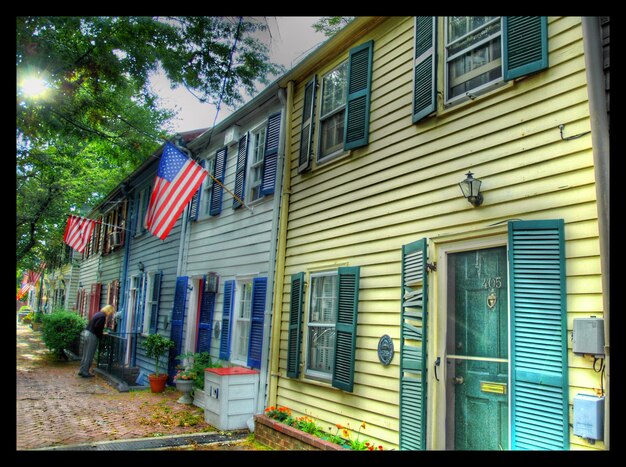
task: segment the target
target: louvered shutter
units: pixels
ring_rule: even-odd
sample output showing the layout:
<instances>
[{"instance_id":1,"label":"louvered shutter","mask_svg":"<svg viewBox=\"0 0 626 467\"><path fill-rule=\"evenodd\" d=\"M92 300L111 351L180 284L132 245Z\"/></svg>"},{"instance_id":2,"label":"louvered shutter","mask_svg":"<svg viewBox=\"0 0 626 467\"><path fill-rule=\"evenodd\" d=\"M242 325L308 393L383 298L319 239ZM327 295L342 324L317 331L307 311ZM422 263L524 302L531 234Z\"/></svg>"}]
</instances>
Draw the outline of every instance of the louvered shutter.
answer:
<instances>
[{"instance_id":1,"label":"louvered shutter","mask_svg":"<svg viewBox=\"0 0 626 467\"><path fill-rule=\"evenodd\" d=\"M348 74L346 107L344 129L344 150L349 150L367 145L369 140L369 124L371 83L374 41L369 41L350 50L348 65Z\"/></svg>"},{"instance_id":2,"label":"louvered shutter","mask_svg":"<svg viewBox=\"0 0 626 467\"><path fill-rule=\"evenodd\" d=\"M354 365L356 346L360 267L340 267L338 271L338 289L335 353L332 380L332 386L352 393L354 380Z\"/></svg>"},{"instance_id":3,"label":"louvered shutter","mask_svg":"<svg viewBox=\"0 0 626 467\"><path fill-rule=\"evenodd\" d=\"M504 16L503 21L503 57L504 79L506 81L544 69L548 67L548 59L547 16Z\"/></svg>"},{"instance_id":4,"label":"louvered shutter","mask_svg":"<svg viewBox=\"0 0 626 467\"><path fill-rule=\"evenodd\" d=\"M511 449L552 450L569 449L567 337L565 256L564 247L564 221L556 220L510 222L509 227L509 255L511 343Z\"/></svg>"},{"instance_id":5,"label":"louvered shutter","mask_svg":"<svg viewBox=\"0 0 626 467\"><path fill-rule=\"evenodd\" d=\"M176 373L176 362L175 357L182 353L183 334L184 328L184 322L186 307L188 276L178 276L176 281L174 297L174 301L170 326L170 337L174 342L174 346L170 351L168 362L168 374L172 379Z\"/></svg>"},{"instance_id":6,"label":"louvered shutter","mask_svg":"<svg viewBox=\"0 0 626 467\"><path fill-rule=\"evenodd\" d=\"M190 221L194 221L198 219L200 208L201 196L204 184L203 182L191 199L190 208L188 219ZM205 168L206 162L205 158L198 163L203 168Z\"/></svg>"},{"instance_id":7,"label":"louvered shutter","mask_svg":"<svg viewBox=\"0 0 626 467\"><path fill-rule=\"evenodd\" d=\"M436 52L437 36L437 17L433 16L416 16L415 21L414 54L413 99L412 122L416 123L437 110L437 56Z\"/></svg>"},{"instance_id":8,"label":"louvered shutter","mask_svg":"<svg viewBox=\"0 0 626 467\"><path fill-rule=\"evenodd\" d=\"M153 275L152 290L152 297L150 315L150 334L153 334L157 332L158 322L159 300L160 296L160 289L162 276L162 272L158 272Z\"/></svg>"},{"instance_id":9,"label":"louvered shutter","mask_svg":"<svg viewBox=\"0 0 626 467\"><path fill-rule=\"evenodd\" d=\"M315 109L315 98L317 87L317 75L305 85L302 120L300 138L300 145L298 165L298 173L304 172L310 168L313 144L314 117Z\"/></svg>"},{"instance_id":10,"label":"louvered shutter","mask_svg":"<svg viewBox=\"0 0 626 467\"><path fill-rule=\"evenodd\" d=\"M261 195L268 195L274 193L277 171L278 152L280 140L281 112L272 115L268 118L262 174Z\"/></svg>"},{"instance_id":11,"label":"louvered shutter","mask_svg":"<svg viewBox=\"0 0 626 467\"><path fill-rule=\"evenodd\" d=\"M245 201L245 179L247 162L248 132L239 139L237 162L235 180L234 193L240 200ZM243 205L233 196L233 209L237 209Z\"/></svg>"},{"instance_id":12,"label":"louvered shutter","mask_svg":"<svg viewBox=\"0 0 626 467\"><path fill-rule=\"evenodd\" d=\"M402 275L400 361L400 430L399 437L401 450L426 450L426 413L427 391L427 318L428 300L427 259L427 240L425 238L402 247Z\"/></svg>"},{"instance_id":13,"label":"louvered shutter","mask_svg":"<svg viewBox=\"0 0 626 467\"><path fill-rule=\"evenodd\" d=\"M234 306L235 280L231 280L224 283L224 297L221 332L219 359L228 361L230 357L230 336L231 332L230 327Z\"/></svg>"},{"instance_id":14,"label":"louvered shutter","mask_svg":"<svg viewBox=\"0 0 626 467\"><path fill-rule=\"evenodd\" d=\"M137 293L137 298L135 304L135 323L133 323L135 332L143 332L143 324L144 296L145 282L147 277L147 273L141 273L138 279L139 283L139 289Z\"/></svg>"},{"instance_id":15,"label":"louvered shutter","mask_svg":"<svg viewBox=\"0 0 626 467\"><path fill-rule=\"evenodd\" d=\"M247 365L252 368L260 369L261 365L262 353L263 329L264 323L267 286L267 278L253 278L250 330Z\"/></svg>"},{"instance_id":16,"label":"louvered shutter","mask_svg":"<svg viewBox=\"0 0 626 467\"><path fill-rule=\"evenodd\" d=\"M200 313L198 329L198 337L196 345L196 352L209 352L210 350L211 337L212 333L212 326L215 302L215 292L206 292L203 287L206 281L206 275L202 282L202 294L200 308Z\"/></svg>"},{"instance_id":17,"label":"louvered shutter","mask_svg":"<svg viewBox=\"0 0 626 467\"><path fill-rule=\"evenodd\" d=\"M287 376L293 378L297 378L299 374L300 360L301 327L302 319L302 309L304 282L304 272L291 275L291 291L288 334L287 365Z\"/></svg>"},{"instance_id":18,"label":"louvered shutter","mask_svg":"<svg viewBox=\"0 0 626 467\"><path fill-rule=\"evenodd\" d=\"M211 187L211 201L209 214L213 216L221 214L222 196L223 189L221 184L224 182L227 153L227 147L224 147L216 152L213 177L221 183L214 182Z\"/></svg>"}]
</instances>

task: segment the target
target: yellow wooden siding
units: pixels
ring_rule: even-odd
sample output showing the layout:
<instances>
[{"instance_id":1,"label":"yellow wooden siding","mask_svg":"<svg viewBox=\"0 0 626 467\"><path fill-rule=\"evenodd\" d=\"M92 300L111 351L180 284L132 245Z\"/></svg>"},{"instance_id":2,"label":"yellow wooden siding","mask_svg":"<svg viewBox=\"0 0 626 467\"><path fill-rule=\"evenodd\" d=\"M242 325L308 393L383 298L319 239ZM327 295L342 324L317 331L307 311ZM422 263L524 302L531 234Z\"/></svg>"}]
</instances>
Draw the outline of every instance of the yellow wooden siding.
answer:
<instances>
[{"instance_id":1,"label":"yellow wooden siding","mask_svg":"<svg viewBox=\"0 0 626 467\"><path fill-rule=\"evenodd\" d=\"M570 334L574 317L602 316L602 296L594 173L590 134L571 141L562 141L558 126L563 123L566 137L590 130L580 17L550 18L549 23L549 69L501 87L472 101L444 109L416 124L411 123L413 38L413 18L391 18L352 45L375 40L372 82L369 144L325 164L317 165L314 159L309 173L297 174L304 86L312 75L295 84L293 119L288 125L292 140L286 156L291 158L291 185L280 340L278 404L288 406L296 413L312 415L320 421L320 425L351 422L351 426L367 421L367 436L389 448L398 448L401 246L423 237L478 237L494 234L490 225L508 219L565 219L568 323ZM329 270L345 264L361 267L354 393L344 393L325 384L285 378L291 274L326 266ZM589 392L600 385L588 362L570 351L570 387ZM483 183L484 204L476 210L462 198L458 184L470 169ZM397 352L387 368L378 361L376 349L380 335L390 334ZM347 51L315 72L319 79L347 57ZM572 436L572 447L588 447L588 443ZM304 289L306 317L308 289ZM317 96L319 113L320 86Z\"/></svg>"}]
</instances>

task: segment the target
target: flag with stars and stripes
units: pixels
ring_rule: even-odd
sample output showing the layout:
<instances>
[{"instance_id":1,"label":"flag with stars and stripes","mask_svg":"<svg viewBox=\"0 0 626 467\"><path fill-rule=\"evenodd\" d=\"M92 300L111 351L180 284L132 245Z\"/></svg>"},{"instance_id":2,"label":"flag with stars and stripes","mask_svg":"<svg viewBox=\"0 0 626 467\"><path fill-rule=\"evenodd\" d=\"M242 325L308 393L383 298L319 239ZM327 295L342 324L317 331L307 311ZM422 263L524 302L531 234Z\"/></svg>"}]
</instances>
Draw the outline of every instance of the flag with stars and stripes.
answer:
<instances>
[{"instance_id":1,"label":"flag with stars and stripes","mask_svg":"<svg viewBox=\"0 0 626 467\"><path fill-rule=\"evenodd\" d=\"M73 215L69 216L64 236L64 242L77 251L82 253L90 240L92 234L96 223L95 220Z\"/></svg>"},{"instance_id":2,"label":"flag with stars and stripes","mask_svg":"<svg viewBox=\"0 0 626 467\"><path fill-rule=\"evenodd\" d=\"M198 189L208 174L206 170L192 160L171 143L166 142L162 155L145 219L145 227L154 235L163 240L167 237L182 211Z\"/></svg>"}]
</instances>

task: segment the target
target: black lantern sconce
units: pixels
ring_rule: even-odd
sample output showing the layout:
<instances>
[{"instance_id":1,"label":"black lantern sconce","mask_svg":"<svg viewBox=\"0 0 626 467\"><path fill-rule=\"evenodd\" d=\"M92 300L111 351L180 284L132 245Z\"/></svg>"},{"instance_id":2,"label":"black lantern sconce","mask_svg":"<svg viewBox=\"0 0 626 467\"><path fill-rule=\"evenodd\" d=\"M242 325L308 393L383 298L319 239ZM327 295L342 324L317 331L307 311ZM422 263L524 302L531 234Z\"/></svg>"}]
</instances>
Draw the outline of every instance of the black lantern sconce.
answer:
<instances>
[{"instance_id":1,"label":"black lantern sconce","mask_svg":"<svg viewBox=\"0 0 626 467\"><path fill-rule=\"evenodd\" d=\"M480 192L481 180L472 178L474 177L471 171L466 174L466 179L459 183L459 185L464 196L475 208L481 205L483 201L483 197Z\"/></svg>"},{"instance_id":2,"label":"black lantern sconce","mask_svg":"<svg viewBox=\"0 0 626 467\"><path fill-rule=\"evenodd\" d=\"M138 268L140 273L143 273L144 271L144 266L142 262L140 261L138 264Z\"/></svg>"}]
</instances>

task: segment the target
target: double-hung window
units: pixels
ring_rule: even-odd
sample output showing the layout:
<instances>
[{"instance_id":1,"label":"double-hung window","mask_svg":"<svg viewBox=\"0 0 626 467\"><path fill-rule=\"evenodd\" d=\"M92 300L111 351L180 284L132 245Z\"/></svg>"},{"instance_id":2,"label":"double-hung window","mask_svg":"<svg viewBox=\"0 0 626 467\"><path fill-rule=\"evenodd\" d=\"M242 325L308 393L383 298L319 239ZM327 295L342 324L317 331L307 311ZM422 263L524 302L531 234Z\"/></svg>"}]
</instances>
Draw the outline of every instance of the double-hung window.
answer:
<instances>
[{"instance_id":1,"label":"double-hung window","mask_svg":"<svg viewBox=\"0 0 626 467\"><path fill-rule=\"evenodd\" d=\"M337 294L337 284L338 276L336 271L315 274L311 274L311 283L309 303L309 315L307 325L307 347L306 374L311 377L330 380L332 376L335 350Z\"/></svg>"},{"instance_id":2,"label":"double-hung window","mask_svg":"<svg viewBox=\"0 0 626 467\"><path fill-rule=\"evenodd\" d=\"M213 187L214 181L211 176L207 176L203 182L201 189L200 201L201 205L200 212L202 217L208 216L210 211L211 203L211 195ZM215 159L214 157L205 160L205 168L209 174L214 174L214 167Z\"/></svg>"},{"instance_id":3,"label":"double-hung window","mask_svg":"<svg viewBox=\"0 0 626 467\"><path fill-rule=\"evenodd\" d=\"M502 64L502 37L501 16L480 16L474 17L450 16L445 18L446 56L446 102L450 103L461 98L470 97L503 81Z\"/></svg>"},{"instance_id":4,"label":"double-hung window","mask_svg":"<svg viewBox=\"0 0 626 467\"><path fill-rule=\"evenodd\" d=\"M250 200L254 201L262 197L261 189L263 178L263 168L265 145L266 140L267 126L265 125L251 132L251 138L250 145L252 149L251 152L250 177Z\"/></svg>"},{"instance_id":5,"label":"double-hung window","mask_svg":"<svg viewBox=\"0 0 626 467\"><path fill-rule=\"evenodd\" d=\"M238 296L236 301L233 328L233 338L232 361L239 364L246 365L247 360L250 334L251 314L252 306L252 282L248 281L238 283Z\"/></svg>"},{"instance_id":6,"label":"double-hung window","mask_svg":"<svg viewBox=\"0 0 626 467\"><path fill-rule=\"evenodd\" d=\"M318 156L318 162L332 155L339 153L343 150L347 84L348 63L346 60L322 78L321 114L319 119L320 125L319 149Z\"/></svg>"}]
</instances>

